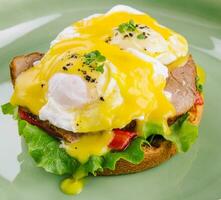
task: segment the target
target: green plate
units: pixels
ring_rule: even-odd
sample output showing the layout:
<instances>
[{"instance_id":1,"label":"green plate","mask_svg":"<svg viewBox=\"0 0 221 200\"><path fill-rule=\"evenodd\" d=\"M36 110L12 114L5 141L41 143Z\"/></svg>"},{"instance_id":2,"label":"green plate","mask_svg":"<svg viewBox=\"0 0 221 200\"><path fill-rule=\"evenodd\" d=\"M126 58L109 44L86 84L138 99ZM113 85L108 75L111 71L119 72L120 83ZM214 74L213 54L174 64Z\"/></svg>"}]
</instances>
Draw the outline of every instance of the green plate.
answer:
<instances>
[{"instance_id":1,"label":"green plate","mask_svg":"<svg viewBox=\"0 0 221 200\"><path fill-rule=\"evenodd\" d=\"M46 51L49 46L49 42L65 27L74 21L97 12L103 12L115 5L121 3L129 5L149 13L160 21L160 23L170 27L186 36L189 42L191 52L198 63L203 66L207 74L207 82L205 88L205 95L206 103L204 115L200 129L200 134L197 142L188 153L178 155L159 167L138 174L110 177L88 177L86 186L81 194L73 197L64 195L58 188L61 177L49 174L36 167L33 161L28 155L25 145L18 135L16 124L9 116L0 115L0 200L67 200L71 199L88 200L132 200L136 199L143 200L176 200L217 200L221 198L221 138L220 127L221 95L220 91L221 81L221 2L217 0L147 0L108 1L88 0L70 1L72 0L47 0L43 1L37 0L16 0L12 1L0 0L0 104L8 101L12 91L9 81L8 65L13 56L35 51Z\"/></svg>"}]
</instances>

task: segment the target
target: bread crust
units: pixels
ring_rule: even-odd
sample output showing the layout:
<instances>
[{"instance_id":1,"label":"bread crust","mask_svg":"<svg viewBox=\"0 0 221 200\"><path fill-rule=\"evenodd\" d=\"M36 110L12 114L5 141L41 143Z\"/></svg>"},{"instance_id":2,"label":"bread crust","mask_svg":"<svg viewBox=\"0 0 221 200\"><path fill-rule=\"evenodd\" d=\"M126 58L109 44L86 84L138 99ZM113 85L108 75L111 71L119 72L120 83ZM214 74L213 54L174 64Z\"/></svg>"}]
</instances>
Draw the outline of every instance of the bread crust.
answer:
<instances>
[{"instance_id":1,"label":"bread crust","mask_svg":"<svg viewBox=\"0 0 221 200\"><path fill-rule=\"evenodd\" d=\"M116 167L115 170L106 169L102 172L97 175L102 176L118 175L134 173L143 171L154 167L161 164L162 163L169 159L174 155L176 154L176 147L173 143L169 141L163 140L162 142L161 140L159 146L156 147L152 146L146 146L148 145L143 146L144 154L144 159L141 163L137 164L133 164L125 160L121 159L116 163Z\"/></svg>"},{"instance_id":2,"label":"bread crust","mask_svg":"<svg viewBox=\"0 0 221 200\"><path fill-rule=\"evenodd\" d=\"M125 160L121 159L116 163L116 167L115 170L104 169L104 171L97 174L100 176L119 175L123 174L127 174L134 173L146 170L154 167L157 166L166 161L176 154L177 152L176 146L172 142L165 140L159 140L157 146L150 146L146 145L142 147L144 151L144 159L141 163L137 164L133 164ZM45 54L37 53L39 52L35 52L27 55L15 57L11 63L10 66L11 77L13 85L15 84L16 77L21 73L29 68L33 66L33 60L36 61L40 60L43 56ZM203 105L199 105L190 109L189 114L190 112L190 117L189 119L192 124L197 125L199 124L203 111ZM26 58L24 63L24 57Z\"/></svg>"}]
</instances>

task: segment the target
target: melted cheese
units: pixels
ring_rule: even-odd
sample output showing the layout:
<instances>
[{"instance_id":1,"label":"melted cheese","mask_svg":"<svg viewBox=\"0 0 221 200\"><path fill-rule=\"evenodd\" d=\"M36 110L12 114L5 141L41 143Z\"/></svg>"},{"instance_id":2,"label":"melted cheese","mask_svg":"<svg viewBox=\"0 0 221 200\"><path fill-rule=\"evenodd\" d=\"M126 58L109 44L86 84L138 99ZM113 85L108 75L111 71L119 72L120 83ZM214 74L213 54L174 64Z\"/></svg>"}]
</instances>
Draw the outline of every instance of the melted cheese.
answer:
<instances>
[{"instance_id":1,"label":"melted cheese","mask_svg":"<svg viewBox=\"0 0 221 200\"><path fill-rule=\"evenodd\" d=\"M91 155L101 156L102 155L108 152L108 145L112 139L113 135L112 136L112 132L105 132L103 133L97 134L93 134L81 136L79 140L73 143L65 144L64 148L66 149L67 153L77 159L82 163L85 163Z\"/></svg>"}]
</instances>

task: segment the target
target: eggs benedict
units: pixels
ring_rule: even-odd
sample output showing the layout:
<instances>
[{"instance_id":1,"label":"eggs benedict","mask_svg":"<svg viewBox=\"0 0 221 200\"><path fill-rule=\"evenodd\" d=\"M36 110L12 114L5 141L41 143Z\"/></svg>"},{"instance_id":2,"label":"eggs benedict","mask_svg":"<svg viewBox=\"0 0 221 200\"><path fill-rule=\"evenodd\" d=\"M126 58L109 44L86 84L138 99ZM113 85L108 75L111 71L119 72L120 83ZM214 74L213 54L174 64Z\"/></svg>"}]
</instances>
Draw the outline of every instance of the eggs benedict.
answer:
<instances>
[{"instance_id":1,"label":"eggs benedict","mask_svg":"<svg viewBox=\"0 0 221 200\"><path fill-rule=\"evenodd\" d=\"M20 135L24 137L30 154L36 162L39 167L43 167L46 171L60 175L69 174L72 178L65 179L61 184L61 190L68 194L77 194L81 192L83 185L83 178L89 175L114 175L138 172L156 166L165 161L178 152L186 152L194 142L198 135L198 128L204 103L202 92L202 85L204 81L204 74L202 69L196 65L188 51L188 43L184 37L168 28L161 25L154 19L144 13L127 6L120 5L114 7L105 14L96 14L81 20L64 29L51 43L49 50L45 54L37 52L22 56L15 57L10 64L11 77L14 89L10 102L2 106L3 114L13 114L18 121Z\"/></svg>"}]
</instances>

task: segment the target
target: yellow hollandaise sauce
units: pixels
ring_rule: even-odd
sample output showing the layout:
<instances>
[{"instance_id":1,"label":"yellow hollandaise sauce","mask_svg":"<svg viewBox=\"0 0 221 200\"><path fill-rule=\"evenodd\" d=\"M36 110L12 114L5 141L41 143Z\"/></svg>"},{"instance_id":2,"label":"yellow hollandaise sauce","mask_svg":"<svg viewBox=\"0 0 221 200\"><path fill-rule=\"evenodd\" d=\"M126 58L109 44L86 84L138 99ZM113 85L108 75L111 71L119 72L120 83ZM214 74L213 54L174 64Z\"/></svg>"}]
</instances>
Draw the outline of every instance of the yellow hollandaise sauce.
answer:
<instances>
[{"instance_id":1,"label":"yellow hollandaise sauce","mask_svg":"<svg viewBox=\"0 0 221 200\"><path fill-rule=\"evenodd\" d=\"M68 154L72 156L82 163L82 164L86 162L92 154L93 155L100 156L108 152L108 145L111 141L113 137L113 135L111 131L109 132L100 133L94 134L89 134L82 136L81 137L79 140L73 143L65 145L65 148Z\"/></svg>"},{"instance_id":2,"label":"yellow hollandaise sauce","mask_svg":"<svg viewBox=\"0 0 221 200\"><path fill-rule=\"evenodd\" d=\"M166 38L174 32L156 23L156 21L144 14L140 15L122 12L118 12L109 15L105 15L85 21L81 21L73 24L80 36L69 39L62 40L55 45L51 47L38 65L24 72L17 78L14 92L10 103L27 107L34 114L39 115L39 111L47 102L48 83L51 77L59 72L78 75L84 78L82 71L86 72L89 76L97 80L102 74L96 71L91 71L90 67L84 66L82 56L89 52L97 50L106 57L107 61L104 67L107 71L106 82L106 89L111 79L115 79L120 97L122 102L117 105L113 105L113 102L119 95L114 91L107 96L104 102L98 102L90 103L79 109L74 109L70 111L76 113L75 123L80 124L76 128L75 132L91 132L103 130L110 130L114 128L119 128L123 127L133 119L143 116L147 119L151 117L152 112L154 119L165 122L168 117L173 115L175 111L173 107L163 94L163 90L165 86L166 80L162 78L153 79L154 74L152 62L147 62L129 52L122 50L116 45L107 44L104 39L112 34L114 28L120 24L131 19L138 23L146 24L160 33ZM64 66L70 64L69 70L64 70ZM76 54L79 55L76 59L71 56ZM89 87L93 87L93 83L89 83ZM102 88L105 90L105 86Z\"/></svg>"},{"instance_id":3,"label":"yellow hollandaise sauce","mask_svg":"<svg viewBox=\"0 0 221 200\"><path fill-rule=\"evenodd\" d=\"M188 61L189 57L189 54L186 54L188 55L179 58L175 61L171 63L168 65L168 69L171 71L178 67L180 67L184 65L186 65L184 64Z\"/></svg>"},{"instance_id":4,"label":"yellow hollandaise sauce","mask_svg":"<svg viewBox=\"0 0 221 200\"><path fill-rule=\"evenodd\" d=\"M82 179L66 178L68 179L63 180L61 183L60 187L62 191L66 194L71 195L75 195L79 194L82 190L84 185L84 180Z\"/></svg>"},{"instance_id":5,"label":"yellow hollandaise sauce","mask_svg":"<svg viewBox=\"0 0 221 200\"><path fill-rule=\"evenodd\" d=\"M120 23L121 24L127 22L132 19L134 21L139 24L143 24L147 25L154 30L159 33L166 39L174 33L173 31L157 23L157 21L149 16L145 14L135 14L124 12L118 12L110 14L106 15L103 15L99 17L92 18L92 19L88 21L82 20L73 24L77 29L77 31L82 35L80 36L89 37L98 37L101 39L105 37L106 36L110 36L110 32L111 34L113 30L113 28L118 27Z\"/></svg>"},{"instance_id":6,"label":"yellow hollandaise sauce","mask_svg":"<svg viewBox=\"0 0 221 200\"><path fill-rule=\"evenodd\" d=\"M117 95L115 90L106 97L104 102L94 102L96 103L86 105L82 108L73 110L76 114L76 122L78 125L76 128L76 132L91 132L103 130L110 130L123 127L132 120L140 116L145 116L147 119L154 110L158 113L157 119L164 120L175 112L173 107L163 93L164 88L166 83L165 79L159 78L156 80L153 79L153 65L125 51L120 50L119 48L94 39L86 40L79 38L74 39L66 40L59 43L49 50L49 52L45 55L40 64L23 73L17 78L14 93L11 99L11 103L27 107L34 114L39 115L39 110L47 103L47 94L48 82L53 75L59 72L74 74L84 77L80 70L86 71L87 74L96 79L99 77L100 73L96 71L91 72L90 67L83 67L82 61L81 57L72 61L69 57L77 52L81 55L94 50L99 50L107 59L110 62L116 67L112 70L106 66L108 73L106 82L109 83L108 79L112 78L116 81L122 101L123 102L116 106L112 104ZM67 65L68 63L72 63L68 71L63 71L63 66ZM92 87L94 83L90 83L91 87ZM42 83L45 86L42 88Z\"/></svg>"},{"instance_id":7,"label":"yellow hollandaise sauce","mask_svg":"<svg viewBox=\"0 0 221 200\"><path fill-rule=\"evenodd\" d=\"M204 84L206 80L206 75L204 70L201 66L197 65L197 74L199 78L199 80L198 80L200 84Z\"/></svg>"}]
</instances>

